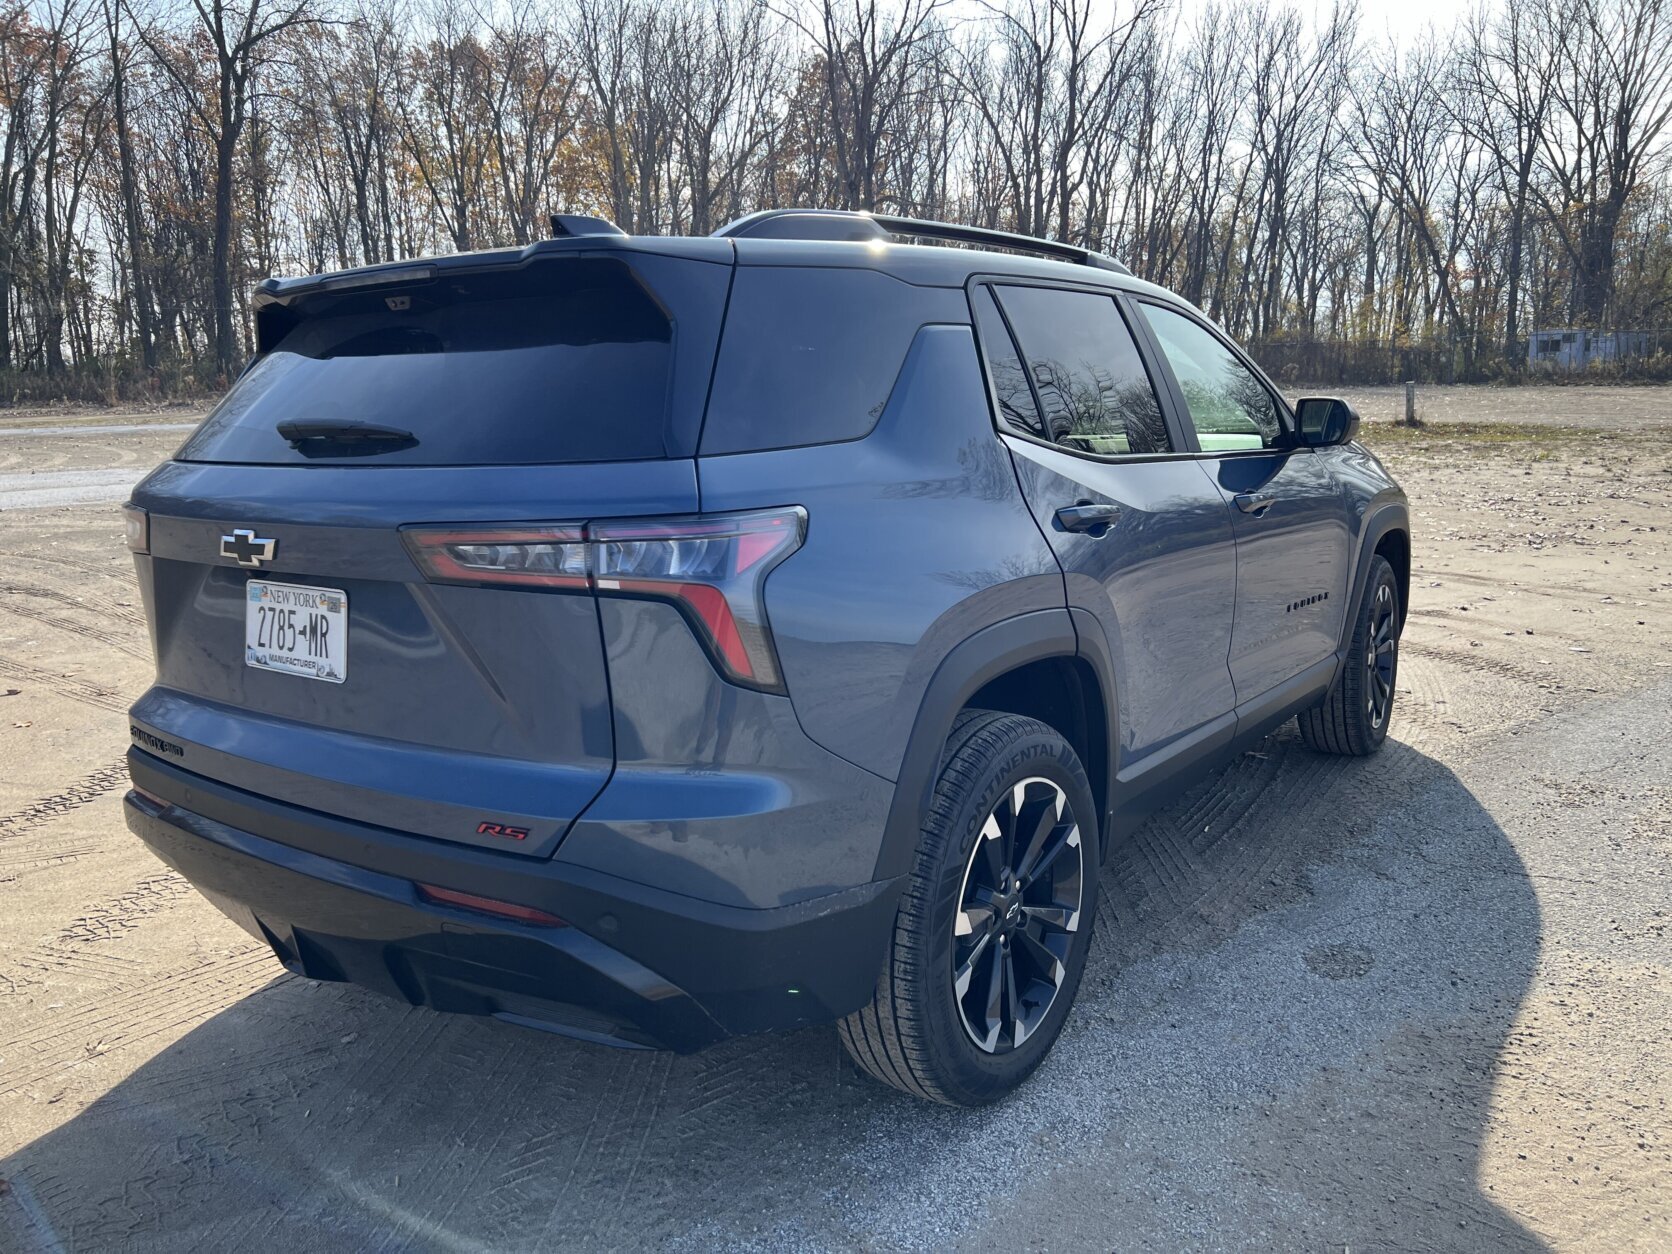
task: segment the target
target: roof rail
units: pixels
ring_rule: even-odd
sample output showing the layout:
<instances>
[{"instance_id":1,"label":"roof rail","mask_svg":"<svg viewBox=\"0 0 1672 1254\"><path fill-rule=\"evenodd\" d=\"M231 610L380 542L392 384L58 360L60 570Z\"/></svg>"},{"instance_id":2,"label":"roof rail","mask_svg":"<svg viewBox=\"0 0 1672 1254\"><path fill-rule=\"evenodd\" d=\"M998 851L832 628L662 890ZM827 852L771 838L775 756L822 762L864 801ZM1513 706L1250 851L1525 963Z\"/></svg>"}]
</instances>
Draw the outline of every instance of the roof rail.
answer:
<instances>
[{"instance_id":1,"label":"roof rail","mask_svg":"<svg viewBox=\"0 0 1672 1254\"><path fill-rule=\"evenodd\" d=\"M1107 255L1080 246L992 229L868 212L819 209L778 209L761 211L733 221L713 233L719 237L877 241L887 241L899 236L960 243L1041 255L1131 276L1131 269Z\"/></svg>"}]
</instances>

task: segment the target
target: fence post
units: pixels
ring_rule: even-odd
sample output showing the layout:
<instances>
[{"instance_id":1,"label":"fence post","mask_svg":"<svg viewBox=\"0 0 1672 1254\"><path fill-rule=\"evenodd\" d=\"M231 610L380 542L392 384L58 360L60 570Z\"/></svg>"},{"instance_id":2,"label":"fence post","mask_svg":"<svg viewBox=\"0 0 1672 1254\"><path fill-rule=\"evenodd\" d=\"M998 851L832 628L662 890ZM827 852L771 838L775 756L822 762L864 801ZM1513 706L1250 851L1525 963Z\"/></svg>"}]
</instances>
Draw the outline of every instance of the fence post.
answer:
<instances>
[{"instance_id":1,"label":"fence post","mask_svg":"<svg viewBox=\"0 0 1672 1254\"><path fill-rule=\"evenodd\" d=\"M1414 380L1408 380L1405 384L1405 424L1415 426L1417 421L1416 402L1416 384Z\"/></svg>"}]
</instances>

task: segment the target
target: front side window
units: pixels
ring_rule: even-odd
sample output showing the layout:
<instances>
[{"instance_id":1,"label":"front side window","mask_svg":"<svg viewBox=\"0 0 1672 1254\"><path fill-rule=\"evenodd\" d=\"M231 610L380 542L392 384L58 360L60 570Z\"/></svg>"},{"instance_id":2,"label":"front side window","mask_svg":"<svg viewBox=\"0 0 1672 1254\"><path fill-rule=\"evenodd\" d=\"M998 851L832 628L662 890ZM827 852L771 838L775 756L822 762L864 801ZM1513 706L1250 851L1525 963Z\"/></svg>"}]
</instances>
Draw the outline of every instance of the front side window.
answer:
<instances>
[{"instance_id":1,"label":"front side window","mask_svg":"<svg viewBox=\"0 0 1672 1254\"><path fill-rule=\"evenodd\" d=\"M1198 322L1168 308L1140 301L1139 306L1150 325L1176 377L1203 452L1272 448L1283 444L1284 431L1277 406L1269 390L1228 347Z\"/></svg>"},{"instance_id":2,"label":"front side window","mask_svg":"<svg viewBox=\"0 0 1672 1254\"><path fill-rule=\"evenodd\" d=\"M996 291L1027 363L1046 439L1077 451L1099 455L1154 454L1172 451L1158 399L1131 333L1111 295L1061 289L1005 286Z\"/></svg>"}]
</instances>

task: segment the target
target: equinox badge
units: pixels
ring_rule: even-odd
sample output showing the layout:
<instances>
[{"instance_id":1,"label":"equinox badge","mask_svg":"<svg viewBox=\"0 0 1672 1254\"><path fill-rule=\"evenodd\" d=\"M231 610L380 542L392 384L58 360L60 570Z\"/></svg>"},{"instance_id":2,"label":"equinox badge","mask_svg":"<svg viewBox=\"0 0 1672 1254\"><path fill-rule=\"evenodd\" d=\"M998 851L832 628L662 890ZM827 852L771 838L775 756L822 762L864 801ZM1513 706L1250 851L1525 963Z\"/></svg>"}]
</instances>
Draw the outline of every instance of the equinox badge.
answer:
<instances>
[{"instance_id":1,"label":"equinox badge","mask_svg":"<svg viewBox=\"0 0 1672 1254\"><path fill-rule=\"evenodd\" d=\"M234 529L230 535L222 535L220 545L220 556L235 560L242 567L259 567L263 562L272 561L276 548L276 540L256 537L253 531L248 529Z\"/></svg>"}]
</instances>

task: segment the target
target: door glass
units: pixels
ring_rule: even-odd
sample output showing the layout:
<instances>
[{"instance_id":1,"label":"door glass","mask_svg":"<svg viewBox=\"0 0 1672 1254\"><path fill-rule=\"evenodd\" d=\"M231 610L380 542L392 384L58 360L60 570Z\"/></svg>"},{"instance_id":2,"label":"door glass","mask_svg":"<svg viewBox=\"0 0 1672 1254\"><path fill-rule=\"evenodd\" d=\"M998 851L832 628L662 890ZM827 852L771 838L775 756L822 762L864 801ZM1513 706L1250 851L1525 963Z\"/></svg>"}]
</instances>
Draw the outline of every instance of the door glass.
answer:
<instances>
[{"instance_id":1,"label":"door glass","mask_svg":"<svg viewBox=\"0 0 1672 1254\"><path fill-rule=\"evenodd\" d=\"M1095 293L1046 288L1002 287L997 293L1028 365L1041 410L1046 439L1077 451L1101 455L1167 453L1171 446L1155 391L1132 337L1112 297Z\"/></svg>"},{"instance_id":2,"label":"door glass","mask_svg":"<svg viewBox=\"0 0 1672 1254\"><path fill-rule=\"evenodd\" d=\"M1277 408L1267 387L1222 343L1199 323L1174 311L1148 303L1139 304L1174 372L1203 452L1271 448L1282 443L1283 429Z\"/></svg>"},{"instance_id":3,"label":"door glass","mask_svg":"<svg viewBox=\"0 0 1672 1254\"><path fill-rule=\"evenodd\" d=\"M972 302L978 334L993 382L1001 422L1012 430L1042 439L1047 438L1033 395L1011 336L989 288L982 286L975 289Z\"/></svg>"}]
</instances>

